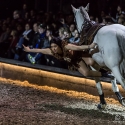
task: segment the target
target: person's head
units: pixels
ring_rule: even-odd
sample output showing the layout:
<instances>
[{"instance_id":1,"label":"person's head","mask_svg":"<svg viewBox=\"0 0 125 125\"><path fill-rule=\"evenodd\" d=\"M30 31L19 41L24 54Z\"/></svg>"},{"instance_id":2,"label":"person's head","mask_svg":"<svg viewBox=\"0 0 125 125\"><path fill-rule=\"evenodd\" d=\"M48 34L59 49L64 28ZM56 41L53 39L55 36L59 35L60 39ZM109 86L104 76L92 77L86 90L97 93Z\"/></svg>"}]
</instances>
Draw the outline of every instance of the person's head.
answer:
<instances>
[{"instance_id":1,"label":"person's head","mask_svg":"<svg viewBox=\"0 0 125 125\"><path fill-rule=\"evenodd\" d=\"M29 23L26 23L25 26L25 30L27 31L31 29L31 27Z\"/></svg>"},{"instance_id":2,"label":"person's head","mask_svg":"<svg viewBox=\"0 0 125 125\"><path fill-rule=\"evenodd\" d=\"M33 27L34 32L38 32L38 25L39 24L35 23L34 22Z\"/></svg>"},{"instance_id":3,"label":"person's head","mask_svg":"<svg viewBox=\"0 0 125 125\"><path fill-rule=\"evenodd\" d=\"M61 27L59 30L59 36L60 38L64 37L64 31L65 31L64 27Z\"/></svg>"},{"instance_id":4,"label":"person's head","mask_svg":"<svg viewBox=\"0 0 125 125\"><path fill-rule=\"evenodd\" d=\"M35 14L35 10L31 10L30 12L30 16L33 17Z\"/></svg>"},{"instance_id":5,"label":"person's head","mask_svg":"<svg viewBox=\"0 0 125 125\"><path fill-rule=\"evenodd\" d=\"M72 14L70 14L67 19L66 21L68 24L72 24L70 23L74 22L74 15Z\"/></svg>"},{"instance_id":6,"label":"person's head","mask_svg":"<svg viewBox=\"0 0 125 125\"><path fill-rule=\"evenodd\" d=\"M38 27L38 32L41 34L45 32L46 30L46 25L44 24L40 24Z\"/></svg>"},{"instance_id":7,"label":"person's head","mask_svg":"<svg viewBox=\"0 0 125 125\"><path fill-rule=\"evenodd\" d=\"M6 33L10 34L11 30L11 28L9 27L6 28Z\"/></svg>"},{"instance_id":8,"label":"person's head","mask_svg":"<svg viewBox=\"0 0 125 125\"><path fill-rule=\"evenodd\" d=\"M104 18L105 18L105 11L102 10L101 13L101 17Z\"/></svg>"},{"instance_id":9,"label":"person's head","mask_svg":"<svg viewBox=\"0 0 125 125\"><path fill-rule=\"evenodd\" d=\"M46 37L48 37L52 35L52 30L48 29L46 31Z\"/></svg>"},{"instance_id":10,"label":"person's head","mask_svg":"<svg viewBox=\"0 0 125 125\"><path fill-rule=\"evenodd\" d=\"M27 4L23 4L23 9L26 10L27 8Z\"/></svg>"},{"instance_id":11,"label":"person's head","mask_svg":"<svg viewBox=\"0 0 125 125\"><path fill-rule=\"evenodd\" d=\"M71 24L69 28L70 32L74 32L75 28L75 24Z\"/></svg>"},{"instance_id":12,"label":"person's head","mask_svg":"<svg viewBox=\"0 0 125 125\"><path fill-rule=\"evenodd\" d=\"M16 30L12 30L10 35L14 37L15 36L17 36L17 31Z\"/></svg>"},{"instance_id":13,"label":"person's head","mask_svg":"<svg viewBox=\"0 0 125 125\"><path fill-rule=\"evenodd\" d=\"M23 26L20 24L18 24L16 28L17 31L22 31L23 30Z\"/></svg>"},{"instance_id":14,"label":"person's head","mask_svg":"<svg viewBox=\"0 0 125 125\"><path fill-rule=\"evenodd\" d=\"M121 6L119 5L118 4L117 11L119 12L123 11L122 10Z\"/></svg>"},{"instance_id":15,"label":"person's head","mask_svg":"<svg viewBox=\"0 0 125 125\"><path fill-rule=\"evenodd\" d=\"M16 19L20 18L20 12L17 10L16 9L13 13L13 18Z\"/></svg>"},{"instance_id":16,"label":"person's head","mask_svg":"<svg viewBox=\"0 0 125 125\"><path fill-rule=\"evenodd\" d=\"M90 19L91 20L92 20L93 22L94 18L91 14Z\"/></svg>"},{"instance_id":17,"label":"person's head","mask_svg":"<svg viewBox=\"0 0 125 125\"><path fill-rule=\"evenodd\" d=\"M95 22L99 23L99 18L97 16L95 19Z\"/></svg>"},{"instance_id":18,"label":"person's head","mask_svg":"<svg viewBox=\"0 0 125 125\"><path fill-rule=\"evenodd\" d=\"M70 38L71 36L71 32L66 28L65 27L64 34L64 38Z\"/></svg>"},{"instance_id":19,"label":"person's head","mask_svg":"<svg viewBox=\"0 0 125 125\"><path fill-rule=\"evenodd\" d=\"M61 45L61 40L57 39L52 39L50 43L51 44L51 48L52 50L55 54L58 53L62 52Z\"/></svg>"},{"instance_id":20,"label":"person's head","mask_svg":"<svg viewBox=\"0 0 125 125\"><path fill-rule=\"evenodd\" d=\"M29 13L27 11L24 16L25 19L28 19L29 17Z\"/></svg>"}]
</instances>

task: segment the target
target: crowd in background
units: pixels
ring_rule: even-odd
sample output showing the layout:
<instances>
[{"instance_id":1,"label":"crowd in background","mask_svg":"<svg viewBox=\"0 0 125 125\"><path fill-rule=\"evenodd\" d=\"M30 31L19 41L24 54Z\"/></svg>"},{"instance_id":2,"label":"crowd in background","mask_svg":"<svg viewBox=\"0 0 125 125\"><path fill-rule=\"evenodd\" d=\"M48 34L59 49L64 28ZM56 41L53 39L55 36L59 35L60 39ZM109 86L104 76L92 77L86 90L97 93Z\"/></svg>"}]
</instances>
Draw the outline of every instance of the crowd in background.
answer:
<instances>
[{"instance_id":1,"label":"crowd in background","mask_svg":"<svg viewBox=\"0 0 125 125\"><path fill-rule=\"evenodd\" d=\"M27 53L23 51L23 47L22 45L28 46L31 48L46 48L50 47L51 40L56 37L57 38L62 40L67 38L69 42L74 44L80 41L80 35L77 30L76 25L74 21L74 15L72 12L69 14L65 14L61 12L59 12L55 14L51 12L46 12L40 11L38 12L32 9L33 10L29 10L26 8L28 8L26 4L24 4L22 10L14 10L12 19L11 16L3 20L0 20L0 57L22 61L28 62L34 64L39 64L57 67L62 68L67 68L67 64L65 62L57 60L56 58L46 55L44 55L40 53ZM121 8L118 4L117 8L117 12L113 18L111 12L108 12L108 14L101 10L101 14L97 16L90 15L90 19L93 21L100 23L104 23L108 25L116 23L120 24L125 25L125 13L123 8Z\"/></svg>"}]
</instances>

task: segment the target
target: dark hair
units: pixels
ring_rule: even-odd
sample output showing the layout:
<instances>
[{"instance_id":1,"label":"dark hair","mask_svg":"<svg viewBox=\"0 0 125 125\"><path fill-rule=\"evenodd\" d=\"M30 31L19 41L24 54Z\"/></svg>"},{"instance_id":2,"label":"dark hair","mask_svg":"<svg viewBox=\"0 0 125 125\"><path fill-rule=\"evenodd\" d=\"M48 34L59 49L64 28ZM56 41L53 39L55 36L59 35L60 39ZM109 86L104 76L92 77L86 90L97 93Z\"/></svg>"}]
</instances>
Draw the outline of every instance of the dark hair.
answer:
<instances>
[{"instance_id":1,"label":"dark hair","mask_svg":"<svg viewBox=\"0 0 125 125\"><path fill-rule=\"evenodd\" d=\"M48 28L47 27L46 24L40 24L39 26L44 29Z\"/></svg>"},{"instance_id":2,"label":"dark hair","mask_svg":"<svg viewBox=\"0 0 125 125\"><path fill-rule=\"evenodd\" d=\"M50 42L51 45L52 43L57 44L61 49L62 47L62 41L61 40L57 38L53 38Z\"/></svg>"}]
</instances>

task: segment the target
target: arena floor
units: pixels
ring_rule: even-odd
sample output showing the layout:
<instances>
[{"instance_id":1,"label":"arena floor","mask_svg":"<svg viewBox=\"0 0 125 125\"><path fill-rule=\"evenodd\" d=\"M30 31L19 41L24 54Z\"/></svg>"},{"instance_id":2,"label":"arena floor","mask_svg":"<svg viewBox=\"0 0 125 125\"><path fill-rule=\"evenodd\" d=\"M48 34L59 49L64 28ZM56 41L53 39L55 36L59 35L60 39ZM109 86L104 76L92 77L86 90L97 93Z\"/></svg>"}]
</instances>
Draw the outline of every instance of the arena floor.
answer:
<instances>
[{"instance_id":1,"label":"arena floor","mask_svg":"<svg viewBox=\"0 0 125 125\"><path fill-rule=\"evenodd\" d=\"M98 110L96 107L99 101L99 98L95 96L87 94L88 93L73 91L68 91L52 87L44 86L40 86L31 84L26 81L23 82L10 80L8 79L0 78L0 125L120 125L125 124L125 118L124 120L125 112L125 107L121 106L118 101L112 98L106 98L107 104L107 106L105 110Z\"/></svg>"}]
</instances>

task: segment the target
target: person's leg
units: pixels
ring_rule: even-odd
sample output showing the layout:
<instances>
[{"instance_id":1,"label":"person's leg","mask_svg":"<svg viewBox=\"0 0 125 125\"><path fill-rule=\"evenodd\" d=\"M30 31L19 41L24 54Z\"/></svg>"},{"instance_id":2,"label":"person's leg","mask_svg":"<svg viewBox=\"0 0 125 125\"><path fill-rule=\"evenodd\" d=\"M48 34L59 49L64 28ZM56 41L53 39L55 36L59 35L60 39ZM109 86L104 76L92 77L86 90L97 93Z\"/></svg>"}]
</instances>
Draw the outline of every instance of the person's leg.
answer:
<instances>
[{"instance_id":1,"label":"person's leg","mask_svg":"<svg viewBox=\"0 0 125 125\"><path fill-rule=\"evenodd\" d=\"M115 78L108 72L109 71L102 68L102 67L95 62L92 58L88 57L84 57L82 58L88 66L92 66L96 71L97 69L97 72L100 72L102 77L104 77Z\"/></svg>"},{"instance_id":2,"label":"person's leg","mask_svg":"<svg viewBox=\"0 0 125 125\"><path fill-rule=\"evenodd\" d=\"M80 61L79 64L80 67L78 69L79 72L83 75L87 77L101 77L101 75L102 77L101 72L95 71L90 70L83 61Z\"/></svg>"},{"instance_id":3,"label":"person's leg","mask_svg":"<svg viewBox=\"0 0 125 125\"><path fill-rule=\"evenodd\" d=\"M82 59L84 60L87 65L92 66L95 70L99 71L101 68L101 66L96 63L92 58L88 57L83 57Z\"/></svg>"},{"instance_id":4,"label":"person's leg","mask_svg":"<svg viewBox=\"0 0 125 125\"><path fill-rule=\"evenodd\" d=\"M101 66L97 63L96 64L96 60L95 62L92 58L88 57L83 57L83 59L88 66L91 66L96 70L101 72L110 73L110 71L107 67Z\"/></svg>"}]
</instances>

